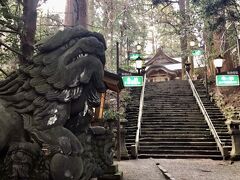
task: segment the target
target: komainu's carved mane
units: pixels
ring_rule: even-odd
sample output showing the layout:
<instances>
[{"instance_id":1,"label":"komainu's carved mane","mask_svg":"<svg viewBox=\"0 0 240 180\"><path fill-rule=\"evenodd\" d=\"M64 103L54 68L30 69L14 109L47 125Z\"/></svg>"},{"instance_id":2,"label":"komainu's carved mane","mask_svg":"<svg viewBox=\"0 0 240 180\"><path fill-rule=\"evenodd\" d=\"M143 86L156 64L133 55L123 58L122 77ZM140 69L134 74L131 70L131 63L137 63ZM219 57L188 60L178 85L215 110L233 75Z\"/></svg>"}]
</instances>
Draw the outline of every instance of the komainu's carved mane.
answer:
<instances>
[{"instance_id":1,"label":"komainu's carved mane","mask_svg":"<svg viewBox=\"0 0 240 180\"><path fill-rule=\"evenodd\" d=\"M0 174L7 179L26 179L57 180L74 179L78 180L83 179L87 180L93 177L101 175L106 167L112 164L112 157L113 135L111 131L102 127L90 127L89 124L92 119L91 108L99 105L99 93L105 92L105 86L103 82L106 44L104 39L101 34L89 31L80 27L76 27L60 31L55 35L43 42L38 43L36 46L38 51L34 57L26 64L21 65L19 69L0 83Z\"/></svg>"},{"instance_id":2,"label":"komainu's carved mane","mask_svg":"<svg viewBox=\"0 0 240 180\"><path fill-rule=\"evenodd\" d=\"M21 66L19 70L11 75L5 80L0 82L0 98L6 100L6 104L17 112L20 113L27 113L32 112L35 108L40 108L39 111L43 111L49 108L50 104L58 102L64 102L66 103L74 99L77 99L81 95L84 84L89 83L90 79L98 76L102 77L102 72L90 67L98 66L101 68L105 63L105 52L106 46L103 36L94 32L90 32L82 28L78 29L74 28L70 28L58 33L44 42L37 44L38 52L35 56L32 61L27 64ZM81 60L78 70L77 77L71 77L71 72L65 67L80 59ZM73 49L75 44L80 44L80 48ZM60 57L63 56L69 56L67 60ZM96 58L89 59L88 56L92 56ZM71 84L73 80L76 84ZM100 83L101 88L104 86ZM77 69L69 69L75 71ZM67 51L69 54L65 55Z\"/></svg>"}]
</instances>

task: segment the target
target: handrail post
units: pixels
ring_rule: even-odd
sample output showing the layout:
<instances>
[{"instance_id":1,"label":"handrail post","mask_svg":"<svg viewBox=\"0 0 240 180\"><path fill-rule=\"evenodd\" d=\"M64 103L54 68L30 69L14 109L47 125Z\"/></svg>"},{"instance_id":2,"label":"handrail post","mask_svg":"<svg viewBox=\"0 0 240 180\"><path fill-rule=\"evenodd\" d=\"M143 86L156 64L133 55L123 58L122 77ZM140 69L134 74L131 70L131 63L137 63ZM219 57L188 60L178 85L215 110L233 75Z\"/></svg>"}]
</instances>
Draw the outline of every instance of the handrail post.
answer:
<instances>
[{"instance_id":1,"label":"handrail post","mask_svg":"<svg viewBox=\"0 0 240 180\"><path fill-rule=\"evenodd\" d=\"M146 83L146 74L144 74L144 80L141 92L140 101L139 109L138 118L137 129L136 133L135 144L131 146L131 156L135 158L137 158L138 154L139 143L139 139L141 132L141 127L142 115L144 100L145 85Z\"/></svg>"}]
</instances>

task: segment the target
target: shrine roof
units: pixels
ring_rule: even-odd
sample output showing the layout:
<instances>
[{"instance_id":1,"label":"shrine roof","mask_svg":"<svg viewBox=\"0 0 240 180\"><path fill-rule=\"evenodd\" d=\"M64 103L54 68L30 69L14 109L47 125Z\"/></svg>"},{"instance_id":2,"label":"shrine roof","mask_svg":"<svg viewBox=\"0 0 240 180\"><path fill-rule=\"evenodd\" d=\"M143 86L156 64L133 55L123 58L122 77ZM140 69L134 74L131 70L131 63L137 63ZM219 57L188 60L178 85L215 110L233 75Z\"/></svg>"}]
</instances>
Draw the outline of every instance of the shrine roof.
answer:
<instances>
[{"instance_id":1,"label":"shrine roof","mask_svg":"<svg viewBox=\"0 0 240 180\"><path fill-rule=\"evenodd\" d=\"M156 64L160 65L161 63L161 65L168 64L176 64L180 62L172 58L165 54L161 48L159 48L153 58L150 59L146 64L146 66L149 66L155 64L156 66Z\"/></svg>"}]
</instances>

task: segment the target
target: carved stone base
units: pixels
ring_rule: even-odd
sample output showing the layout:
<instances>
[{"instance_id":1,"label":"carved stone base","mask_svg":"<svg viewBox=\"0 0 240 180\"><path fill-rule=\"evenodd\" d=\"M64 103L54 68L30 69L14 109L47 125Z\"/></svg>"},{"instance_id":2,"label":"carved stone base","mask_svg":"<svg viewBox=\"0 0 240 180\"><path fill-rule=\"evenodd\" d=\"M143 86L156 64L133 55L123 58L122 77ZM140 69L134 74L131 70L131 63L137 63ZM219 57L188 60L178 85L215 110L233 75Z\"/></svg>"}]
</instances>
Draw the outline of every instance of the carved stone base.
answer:
<instances>
[{"instance_id":1,"label":"carved stone base","mask_svg":"<svg viewBox=\"0 0 240 180\"><path fill-rule=\"evenodd\" d=\"M230 157L233 160L239 160L240 154L240 131L239 127L240 123L240 120L229 120L224 123L228 126L228 132L231 136L232 142L232 149L230 153Z\"/></svg>"},{"instance_id":2,"label":"carved stone base","mask_svg":"<svg viewBox=\"0 0 240 180\"><path fill-rule=\"evenodd\" d=\"M104 172L106 173L102 176L97 179L99 180L123 180L123 172L121 172L118 170L118 166L119 165L115 164L111 166L109 166L109 168Z\"/></svg>"}]
</instances>

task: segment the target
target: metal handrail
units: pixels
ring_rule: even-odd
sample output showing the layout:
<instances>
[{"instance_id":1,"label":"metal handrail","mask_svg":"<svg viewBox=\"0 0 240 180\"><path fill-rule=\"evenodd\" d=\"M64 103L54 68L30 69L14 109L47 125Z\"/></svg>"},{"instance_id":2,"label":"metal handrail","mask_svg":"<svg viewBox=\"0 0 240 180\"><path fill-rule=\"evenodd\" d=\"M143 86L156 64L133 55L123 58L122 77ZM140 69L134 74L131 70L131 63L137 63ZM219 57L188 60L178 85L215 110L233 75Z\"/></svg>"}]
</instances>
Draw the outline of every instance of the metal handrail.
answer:
<instances>
[{"instance_id":1,"label":"metal handrail","mask_svg":"<svg viewBox=\"0 0 240 180\"><path fill-rule=\"evenodd\" d=\"M138 117L138 121L136 134L135 143L136 144L132 145L131 150L131 155L136 158L138 154L139 142L140 135L141 131L142 113L143 109L144 99L145 88L146 80L146 74L144 74L144 80L141 92L140 101L139 110Z\"/></svg>"},{"instance_id":2,"label":"metal handrail","mask_svg":"<svg viewBox=\"0 0 240 180\"><path fill-rule=\"evenodd\" d=\"M186 74L194 96L200 108L202 113L204 116L205 120L207 123L210 130L221 153L224 159L226 157L227 153L224 149L224 143L222 143L213 124L206 110L198 93L190 77L188 72L186 72Z\"/></svg>"}]
</instances>

